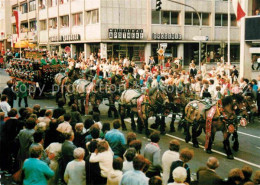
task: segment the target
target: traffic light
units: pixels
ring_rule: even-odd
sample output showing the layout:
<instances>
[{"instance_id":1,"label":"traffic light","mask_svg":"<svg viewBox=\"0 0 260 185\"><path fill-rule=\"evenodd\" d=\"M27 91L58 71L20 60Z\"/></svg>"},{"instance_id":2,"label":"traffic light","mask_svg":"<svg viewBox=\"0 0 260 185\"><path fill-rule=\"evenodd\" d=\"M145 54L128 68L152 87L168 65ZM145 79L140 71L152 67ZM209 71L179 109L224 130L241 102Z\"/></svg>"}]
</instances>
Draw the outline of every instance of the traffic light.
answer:
<instances>
[{"instance_id":1,"label":"traffic light","mask_svg":"<svg viewBox=\"0 0 260 185\"><path fill-rule=\"evenodd\" d=\"M199 52L200 51L196 50L194 51L193 52L193 56L194 60L199 61Z\"/></svg>"},{"instance_id":2,"label":"traffic light","mask_svg":"<svg viewBox=\"0 0 260 185\"><path fill-rule=\"evenodd\" d=\"M217 54L218 53L220 55L222 55L222 48L218 48Z\"/></svg>"},{"instance_id":3,"label":"traffic light","mask_svg":"<svg viewBox=\"0 0 260 185\"><path fill-rule=\"evenodd\" d=\"M162 4L161 0L156 0L156 11L160 11L161 9L161 4Z\"/></svg>"}]
</instances>

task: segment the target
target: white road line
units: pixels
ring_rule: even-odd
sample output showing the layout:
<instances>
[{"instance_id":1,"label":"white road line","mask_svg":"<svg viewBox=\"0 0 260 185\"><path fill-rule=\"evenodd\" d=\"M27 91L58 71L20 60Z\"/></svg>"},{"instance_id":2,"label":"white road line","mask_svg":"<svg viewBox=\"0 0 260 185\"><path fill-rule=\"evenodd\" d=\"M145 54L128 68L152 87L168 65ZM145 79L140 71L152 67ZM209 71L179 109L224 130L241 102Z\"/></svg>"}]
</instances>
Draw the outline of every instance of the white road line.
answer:
<instances>
[{"instance_id":1,"label":"white road line","mask_svg":"<svg viewBox=\"0 0 260 185\"><path fill-rule=\"evenodd\" d=\"M242 132L238 131L239 134L247 135L248 136L260 139L260 137L258 136L253 135Z\"/></svg>"},{"instance_id":2,"label":"white road line","mask_svg":"<svg viewBox=\"0 0 260 185\"><path fill-rule=\"evenodd\" d=\"M260 165L256 164L253 163L236 157L233 158L236 160L242 162L255 167L260 168ZM181 138L168 134L166 134L166 136L177 139L181 141L185 142L185 140ZM223 156L226 156L226 154L213 149L212 150L212 151L219 154ZM199 145L200 148L205 149L205 147L201 145ZM192 144L192 142L188 142L191 144Z\"/></svg>"}]
</instances>

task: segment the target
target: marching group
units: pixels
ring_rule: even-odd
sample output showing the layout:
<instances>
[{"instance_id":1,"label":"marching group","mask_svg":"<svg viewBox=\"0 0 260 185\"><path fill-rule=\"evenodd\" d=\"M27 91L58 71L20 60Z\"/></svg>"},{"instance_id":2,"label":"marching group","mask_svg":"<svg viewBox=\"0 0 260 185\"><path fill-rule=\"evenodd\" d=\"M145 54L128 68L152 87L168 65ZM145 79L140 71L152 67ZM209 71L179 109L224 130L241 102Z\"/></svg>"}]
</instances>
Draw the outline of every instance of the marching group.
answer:
<instances>
[{"instance_id":1,"label":"marching group","mask_svg":"<svg viewBox=\"0 0 260 185\"><path fill-rule=\"evenodd\" d=\"M40 184L67 184L71 185L96 184L148 185L167 184L173 185L192 184L191 171L189 165L195 153L192 149L181 147L177 140L170 141L168 150L161 155L160 142L160 134L154 131L150 136L150 142L143 147L142 141L138 139L135 133L128 132L126 138L120 130L121 124L119 120L112 121L113 129L110 129L110 123L102 123L95 112L92 117L83 121L76 104L72 104L70 113L65 110L63 100L58 100L58 108L51 110L41 109L40 105L35 105L31 108L27 105L27 98L25 102L25 108L16 109L12 108L15 95L12 89L12 83L9 82L7 88L3 90L0 105L1 131L1 170L12 173L15 180L26 185ZM130 87L137 83L139 87L151 88L160 85L174 85L180 89L189 84L191 91L199 98L210 97L214 99L219 99L223 96L240 93L251 97L258 102L258 112L260 116L260 75L256 81L238 77L238 71L235 66L230 66L219 63L209 71L204 63L199 71L192 60L188 71L182 70L180 60L169 61L163 66L155 63L152 57L143 67L138 67L127 58L116 61L99 60L95 54L91 54L90 58L84 60L80 56L78 60L68 59L69 69L78 68L83 74L90 70L95 71L99 79L108 78L114 75L122 75ZM214 157L209 157L205 167L201 167L197 172L197 183L201 185L242 184L248 185L260 184L260 171L255 172L254 178L251 178L253 171L249 166L245 166L241 169L232 169L228 175L228 180L224 181L214 170L219 167L219 160ZM19 96L19 108L21 105L21 99L27 96Z\"/></svg>"}]
</instances>

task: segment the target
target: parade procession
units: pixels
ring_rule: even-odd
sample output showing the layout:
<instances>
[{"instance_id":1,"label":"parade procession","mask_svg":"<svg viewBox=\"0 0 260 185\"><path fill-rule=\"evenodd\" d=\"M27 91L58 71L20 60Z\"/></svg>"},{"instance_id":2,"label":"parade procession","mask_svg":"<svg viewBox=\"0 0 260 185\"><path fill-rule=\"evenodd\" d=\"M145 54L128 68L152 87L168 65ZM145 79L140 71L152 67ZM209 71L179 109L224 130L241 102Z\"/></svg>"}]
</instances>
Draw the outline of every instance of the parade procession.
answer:
<instances>
[{"instance_id":1,"label":"parade procession","mask_svg":"<svg viewBox=\"0 0 260 185\"><path fill-rule=\"evenodd\" d=\"M260 185L260 36L260 0L74 0L0 0L0 152L0 182L4 185L20 184L25 185L219 185Z\"/></svg>"}]
</instances>

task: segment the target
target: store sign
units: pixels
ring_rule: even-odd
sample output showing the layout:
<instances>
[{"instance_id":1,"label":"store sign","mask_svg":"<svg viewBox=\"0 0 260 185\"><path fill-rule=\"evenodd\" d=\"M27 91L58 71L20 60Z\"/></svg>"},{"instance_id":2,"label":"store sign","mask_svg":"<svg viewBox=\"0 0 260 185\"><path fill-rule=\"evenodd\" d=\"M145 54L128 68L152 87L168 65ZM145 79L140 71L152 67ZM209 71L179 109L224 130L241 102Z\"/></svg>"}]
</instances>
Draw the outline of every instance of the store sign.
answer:
<instances>
[{"instance_id":1,"label":"store sign","mask_svg":"<svg viewBox=\"0 0 260 185\"><path fill-rule=\"evenodd\" d=\"M182 40L182 35L180 34L162 33L152 33L152 39L157 40Z\"/></svg>"},{"instance_id":2,"label":"store sign","mask_svg":"<svg viewBox=\"0 0 260 185\"><path fill-rule=\"evenodd\" d=\"M58 42L73 41L79 41L80 39L80 34L72 34L70 35L56 36L49 37L49 40L52 42Z\"/></svg>"},{"instance_id":3,"label":"store sign","mask_svg":"<svg viewBox=\"0 0 260 185\"><path fill-rule=\"evenodd\" d=\"M139 40L144 38L143 29L109 29L108 31L108 35L109 39L117 39L121 40L119 39L132 40Z\"/></svg>"}]
</instances>

